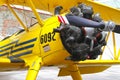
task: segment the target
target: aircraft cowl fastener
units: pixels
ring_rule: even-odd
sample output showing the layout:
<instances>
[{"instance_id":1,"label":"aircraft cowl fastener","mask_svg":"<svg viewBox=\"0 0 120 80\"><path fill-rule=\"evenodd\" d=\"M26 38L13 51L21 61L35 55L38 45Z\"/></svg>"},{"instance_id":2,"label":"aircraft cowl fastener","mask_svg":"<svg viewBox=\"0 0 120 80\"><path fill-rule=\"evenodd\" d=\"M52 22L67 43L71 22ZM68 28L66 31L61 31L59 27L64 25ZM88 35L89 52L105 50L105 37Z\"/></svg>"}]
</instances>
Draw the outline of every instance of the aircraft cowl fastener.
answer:
<instances>
[{"instance_id":1,"label":"aircraft cowl fastener","mask_svg":"<svg viewBox=\"0 0 120 80\"><path fill-rule=\"evenodd\" d=\"M54 33L55 32L61 33L60 32L65 29L65 25L61 24L60 27L56 28L53 29Z\"/></svg>"},{"instance_id":2,"label":"aircraft cowl fastener","mask_svg":"<svg viewBox=\"0 0 120 80\"><path fill-rule=\"evenodd\" d=\"M70 25L65 24L61 23L59 27L53 29L54 32L62 33L61 32L70 28Z\"/></svg>"}]
</instances>

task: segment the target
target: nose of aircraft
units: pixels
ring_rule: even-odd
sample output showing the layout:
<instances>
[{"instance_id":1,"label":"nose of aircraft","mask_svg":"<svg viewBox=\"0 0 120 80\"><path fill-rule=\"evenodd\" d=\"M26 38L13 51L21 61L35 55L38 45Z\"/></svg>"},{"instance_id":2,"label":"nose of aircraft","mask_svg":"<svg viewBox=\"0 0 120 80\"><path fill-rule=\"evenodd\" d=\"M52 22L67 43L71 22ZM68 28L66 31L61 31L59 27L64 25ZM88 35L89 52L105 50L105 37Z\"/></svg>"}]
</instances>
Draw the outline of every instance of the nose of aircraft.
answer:
<instances>
[{"instance_id":1,"label":"nose of aircraft","mask_svg":"<svg viewBox=\"0 0 120 80\"><path fill-rule=\"evenodd\" d=\"M58 28L53 30L56 32L59 32L61 37L62 42L67 51L69 52L71 56L67 57L66 60L70 60L77 61L83 60L82 61L87 59L88 53L90 49L88 44L81 42L83 41L82 38L82 33L81 29L75 26L69 25L63 25L63 24Z\"/></svg>"}]
</instances>

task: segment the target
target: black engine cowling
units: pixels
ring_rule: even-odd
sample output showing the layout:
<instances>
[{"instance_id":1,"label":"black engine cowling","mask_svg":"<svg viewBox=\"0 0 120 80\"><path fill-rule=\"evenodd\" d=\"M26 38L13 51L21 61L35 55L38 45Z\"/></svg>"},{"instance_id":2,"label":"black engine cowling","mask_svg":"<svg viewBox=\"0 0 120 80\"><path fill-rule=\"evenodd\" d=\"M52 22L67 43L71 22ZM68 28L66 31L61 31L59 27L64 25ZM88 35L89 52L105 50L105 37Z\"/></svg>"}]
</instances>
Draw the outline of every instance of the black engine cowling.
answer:
<instances>
[{"instance_id":1,"label":"black engine cowling","mask_svg":"<svg viewBox=\"0 0 120 80\"><path fill-rule=\"evenodd\" d=\"M81 60L92 59L96 59L102 52L101 48L106 45L106 40L105 42L106 35L101 33L102 32L98 31L93 32L94 35L90 37L86 37L90 35L86 34L85 34L87 30L87 29L84 28L84 31L82 27L78 27L71 25L65 24L61 24L59 28L53 30L56 32L59 32L61 37L62 42L67 51L72 55L68 57L67 56L66 60L81 61ZM97 37L95 37L99 34L101 36ZM94 38L92 38L93 36ZM94 41L95 38L95 42Z\"/></svg>"},{"instance_id":2,"label":"black engine cowling","mask_svg":"<svg viewBox=\"0 0 120 80\"><path fill-rule=\"evenodd\" d=\"M82 60L86 60L88 55L89 50L89 46L87 44L83 43L80 42L82 41L84 40L82 40L84 36L83 37L81 29L75 26L69 25L63 25L63 23L60 27L60 28L54 30L54 31L59 32L60 32L61 39L63 43L63 44L66 49L66 50L72 55L66 58L68 60L78 61Z\"/></svg>"}]
</instances>

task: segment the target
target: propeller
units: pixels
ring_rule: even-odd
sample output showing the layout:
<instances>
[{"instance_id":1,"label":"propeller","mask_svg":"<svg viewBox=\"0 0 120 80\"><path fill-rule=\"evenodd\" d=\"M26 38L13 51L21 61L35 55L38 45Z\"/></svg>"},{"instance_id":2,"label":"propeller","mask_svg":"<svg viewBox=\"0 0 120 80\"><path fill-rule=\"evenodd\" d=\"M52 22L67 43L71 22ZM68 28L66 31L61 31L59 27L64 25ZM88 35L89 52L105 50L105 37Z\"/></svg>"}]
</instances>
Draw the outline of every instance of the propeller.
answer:
<instances>
[{"instance_id":1,"label":"propeller","mask_svg":"<svg viewBox=\"0 0 120 80\"><path fill-rule=\"evenodd\" d=\"M115 25L115 23L111 21L103 22L97 22L90 20L80 17L71 15L66 15L67 18L70 24L76 26L81 27L82 26L94 28L98 28L102 31L111 31L117 33L119 33L120 35L120 25Z\"/></svg>"}]
</instances>

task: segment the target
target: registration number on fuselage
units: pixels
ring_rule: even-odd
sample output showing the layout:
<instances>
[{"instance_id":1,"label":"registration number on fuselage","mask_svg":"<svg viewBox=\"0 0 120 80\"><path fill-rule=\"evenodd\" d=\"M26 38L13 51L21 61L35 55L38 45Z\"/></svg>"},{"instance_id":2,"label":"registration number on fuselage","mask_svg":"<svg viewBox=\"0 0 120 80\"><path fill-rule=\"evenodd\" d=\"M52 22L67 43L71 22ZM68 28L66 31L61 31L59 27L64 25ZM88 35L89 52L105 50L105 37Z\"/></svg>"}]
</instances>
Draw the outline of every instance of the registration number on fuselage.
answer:
<instances>
[{"instance_id":1,"label":"registration number on fuselage","mask_svg":"<svg viewBox=\"0 0 120 80\"><path fill-rule=\"evenodd\" d=\"M40 40L41 44L53 41L56 41L55 36L55 32L50 32L45 34L44 34L40 36Z\"/></svg>"}]
</instances>

